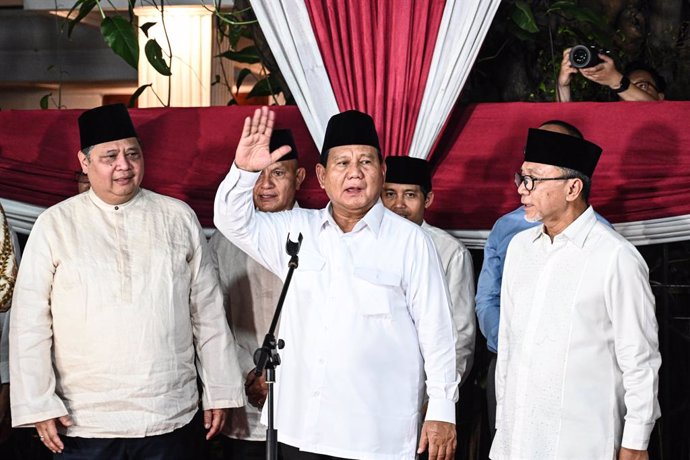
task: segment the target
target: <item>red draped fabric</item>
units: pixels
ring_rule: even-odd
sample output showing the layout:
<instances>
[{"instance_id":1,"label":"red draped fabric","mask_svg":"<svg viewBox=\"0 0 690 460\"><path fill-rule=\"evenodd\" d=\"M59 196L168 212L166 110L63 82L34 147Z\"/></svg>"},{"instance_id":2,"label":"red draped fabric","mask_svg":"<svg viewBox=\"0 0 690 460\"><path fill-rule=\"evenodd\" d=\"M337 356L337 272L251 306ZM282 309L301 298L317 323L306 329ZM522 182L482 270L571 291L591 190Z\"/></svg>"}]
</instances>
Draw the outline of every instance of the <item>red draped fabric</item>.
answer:
<instances>
[{"instance_id":1,"label":"red draped fabric","mask_svg":"<svg viewBox=\"0 0 690 460\"><path fill-rule=\"evenodd\" d=\"M305 0L316 38L340 110L356 109L372 115L380 135L383 152L387 155L407 155L411 142L428 75L445 1L420 0L373 1L367 0Z\"/></svg>"},{"instance_id":2,"label":"red draped fabric","mask_svg":"<svg viewBox=\"0 0 690 460\"><path fill-rule=\"evenodd\" d=\"M129 110L141 141L145 157L144 187L185 201L193 207L203 226L212 227L213 202L216 188L229 169L242 128L244 118L252 113L256 107L211 107L207 108L144 109ZM75 171L79 169L76 155L79 148L77 117L84 111L78 110L44 111L0 111L0 197L42 206L50 206L76 193ZM301 198L306 205L321 206L326 200L313 173L318 157L316 148L296 106L273 107L277 114L277 127L292 129L303 165L310 171Z\"/></svg>"},{"instance_id":3,"label":"red draped fabric","mask_svg":"<svg viewBox=\"0 0 690 460\"><path fill-rule=\"evenodd\" d=\"M644 103L522 103L480 104L462 108L454 114L436 152L433 181L435 200L426 220L445 229L489 229L499 216L519 206L512 175L519 167L527 129L555 117L579 126L587 138L602 146L604 151L593 179L592 202L596 209L613 223L639 221L690 214L690 131L687 127L690 116L690 102L664 102ZM131 110L131 114L144 148L146 165L144 187L182 199L192 206L205 226L212 226L213 200L217 186L228 170L241 130L243 120L254 107L223 107ZM42 206L52 205L76 193L74 172L77 168L78 133L76 120L81 110L59 111L0 111L0 197ZM303 207L322 207L327 200L314 175L318 152L296 107L276 107L278 127L293 129L302 164L307 167L308 177L297 197Z\"/></svg>"},{"instance_id":4,"label":"red draped fabric","mask_svg":"<svg viewBox=\"0 0 690 460\"><path fill-rule=\"evenodd\" d=\"M458 108L450 117L446 130L435 149L433 185L435 192L435 200L428 219L450 229L489 229L498 217L519 206L519 199L512 177L520 167L527 129L538 126L547 120L560 119L577 126L587 138L604 148L593 178L591 201L596 210L613 223L632 222L690 214L690 131L687 124L690 119L690 102L658 102L562 103L509 103L481 104Z\"/></svg>"}]
</instances>

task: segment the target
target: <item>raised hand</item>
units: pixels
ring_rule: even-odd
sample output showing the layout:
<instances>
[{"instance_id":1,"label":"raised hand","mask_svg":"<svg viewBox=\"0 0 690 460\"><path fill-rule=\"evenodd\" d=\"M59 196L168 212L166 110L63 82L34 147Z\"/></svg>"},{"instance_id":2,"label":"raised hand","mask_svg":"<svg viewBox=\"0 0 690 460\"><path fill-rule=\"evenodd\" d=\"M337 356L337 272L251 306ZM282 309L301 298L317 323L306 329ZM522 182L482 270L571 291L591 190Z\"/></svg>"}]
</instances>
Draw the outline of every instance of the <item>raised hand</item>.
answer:
<instances>
[{"instance_id":1,"label":"raised hand","mask_svg":"<svg viewBox=\"0 0 690 460\"><path fill-rule=\"evenodd\" d=\"M283 146L270 153L269 145L274 123L275 113L271 111L265 105L255 111L253 117L248 117L245 119L242 133L235 155L235 163L238 168L248 171L257 172L262 170L266 167L275 162L284 155L290 152L291 148L288 146Z\"/></svg>"}]
</instances>

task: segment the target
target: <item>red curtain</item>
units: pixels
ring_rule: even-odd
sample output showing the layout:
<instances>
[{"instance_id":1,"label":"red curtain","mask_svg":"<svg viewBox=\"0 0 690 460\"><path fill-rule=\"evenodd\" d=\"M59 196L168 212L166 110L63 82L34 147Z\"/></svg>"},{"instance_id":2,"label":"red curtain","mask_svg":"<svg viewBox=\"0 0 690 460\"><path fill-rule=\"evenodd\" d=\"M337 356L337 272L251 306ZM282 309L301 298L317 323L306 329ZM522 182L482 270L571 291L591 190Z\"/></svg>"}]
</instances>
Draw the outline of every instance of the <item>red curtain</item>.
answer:
<instances>
[{"instance_id":1,"label":"red curtain","mask_svg":"<svg viewBox=\"0 0 690 460\"><path fill-rule=\"evenodd\" d=\"M252 114L256 107L232 107L133 109L130 113L143 147L146 168L142 186L156 192L175 197L188 203L196 212L203 226L212 227L214 195L219 183L228 171L242 130L244 118ZM0 111L0 197L40 206L50 206L77 193L75 173L78 169L77 154L79 147L77 119L83 110L55 110L31 111ZM308 207L320 207L327 201L314 174L314 166L318 161L318 152L296 106L272 107L277 115L276 127L292 129L301 162L308 172L299 202Z\"/></svg>"},{"instance_id":2,"label":"red curtain","mask_svg":"<svg viewBox=\"0 0 690 460\"><path fill-rule=\"evenodd\" d=\"M603 153L593 178L592 205L612 223L639 221L690 214L690 103L665 101L661 102L563 103L505 103L472 105L458 110L436 151L438 164L433 176L435 200L426 217L431 224L450 229L489 229L498 217L520 205L512 175L520 166L527 129L550 119L560 119L574 124L591 140L603 147ZM131 110L131 115L142 141L147 165L143 187L187 201L205 226L212 226L213 201L218 184L228 171L241 132L243 120L255 107L222 107ZM0 197L42 206L52 205L76 193L74 172L77 168L78 133L76 120L81 110L0 111ZM293 129L301 164L307 168L307 178L298 194L300 205L306 208L322 207L327 200L315 177L314 166L318 160L318 153L297 107L275 107L277 127Z\"/></svg>"},{"instance_id":3,"label":"red curtain","mask_svg":"<svg viewBox=\"0 0 690 460\"><path fill-rule=\"evenodd\" d=\"M381 139L381 144L384 155L407 155L411 142L428 75L440 23L446 1L430 0L397 0L393 1L349 0L305 0L319 48L340 110L356 109L372 115Z\"/></svg>"}]
</instances>

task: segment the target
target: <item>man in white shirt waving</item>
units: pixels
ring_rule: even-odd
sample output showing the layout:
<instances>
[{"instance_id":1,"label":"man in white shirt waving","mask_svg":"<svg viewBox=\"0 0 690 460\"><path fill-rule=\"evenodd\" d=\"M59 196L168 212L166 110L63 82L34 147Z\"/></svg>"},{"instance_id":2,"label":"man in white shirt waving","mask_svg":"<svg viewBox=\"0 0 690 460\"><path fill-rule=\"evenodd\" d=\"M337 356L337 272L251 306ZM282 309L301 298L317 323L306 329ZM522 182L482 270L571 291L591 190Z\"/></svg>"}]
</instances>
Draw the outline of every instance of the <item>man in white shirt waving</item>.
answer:
<instances>
[{"instance_id":1,"label":"man in white shirt waving","mask_svg":"<svg viewBox=\"0 0 690 460\"><path fill-rule=\"evenodd\" d=\"M654 303L645 262L635 248L614 230L597 220L588 200L591 178L602 149L588 141L556 132L530 129L521 170L514 176L527 219L543 224L515 235L508 248L502 283L496 378L496 434L490 454L491 459L646 459L650 434L660 413L657 399L659 356Z\"/></svg>"},{"instance_id":2,"label":"man in white shirt waving","mask_svg":"<svg viewBox=\"0 0 690 460\"><path fill-rule=\"evenodd\" d=\"M458 383L455 360L455 341L448 294L439 258L431 240L420 227L388 211L379 200L385 171L372 118L358 111L347 111L330 118L316 174L331 203L323 210L300 209L276 213L255 212L251 193L260 171L285 154L289 147L268 151L274 116L265 106L246 119L234 162L216 195L214 223L232 242L275 273L284 278L289 257L283 250L288 233L294 241L300 232L304 239L281 321L281 335L286 341L277 375L276 428L285 460L341 458L375 460L413 459L417 451L429 450L431 460L452 460L456 445L454 405ZM418 447L417 440L419 414L425 377L429 404Z\"/></svg>"},{"instance_id":3,"label":"man in white shirt waving","mask_svg":"<svg viewBox=\"0 0 690 460\"><path fill-rule=\"evenodd\" d=\"M192 209L183 202L140 188L144 172L144 156L126 107L120 103L85 111L79 118L81 148L77 155L82 169L88 176L91 188L44 211L36 221L25 248L14 291L10 331L11 406L13 426L34 426L46 447L66 460L87 458L130 459L190 459L196 455L191 421L199 406L197 375L202 383L202 404L208 440L222 429L226 408L244 405L243 384L238 365L234 341L225 320L220 291L203 232Z\"/></svg>"}]
</instances>

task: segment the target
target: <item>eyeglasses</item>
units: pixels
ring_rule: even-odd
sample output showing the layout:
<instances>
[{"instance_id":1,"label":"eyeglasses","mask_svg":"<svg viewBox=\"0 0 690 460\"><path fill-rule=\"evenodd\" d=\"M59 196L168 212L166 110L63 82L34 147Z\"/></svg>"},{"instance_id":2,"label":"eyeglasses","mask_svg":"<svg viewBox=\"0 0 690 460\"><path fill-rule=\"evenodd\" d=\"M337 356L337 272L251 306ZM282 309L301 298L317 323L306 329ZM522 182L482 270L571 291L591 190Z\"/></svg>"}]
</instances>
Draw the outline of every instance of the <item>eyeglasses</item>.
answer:
<instances>
[{"instance_id":1,"label":"eyeglasses","mask_svg":"<svg viewBox=\"0 0 690 460\"><path fill-rule=\"evenodd\" d=\"M535 183L540 181L566 180L576 178L573 176L567 176L551 178L539 178L528 175L523 175L519 173L515 173L514 179L516 187L519 187L522 183L527 191L534 191Z\"/></svg>"},{"instance_id":2,"label":"eyeglasses","mask_svg":"<svg viewBox=\"0 0 690 460\"><path fill-rule=\"evenodd\" d=\"M633 82L633 86L634 85L641 90L647 92L647 91L650 87L654 89L654 90L658 92L658 90L654 84L650 82L645 80L640 80L642 81Z\"/></svg>"}]
</instances>

